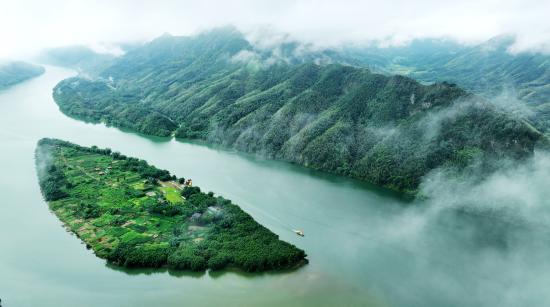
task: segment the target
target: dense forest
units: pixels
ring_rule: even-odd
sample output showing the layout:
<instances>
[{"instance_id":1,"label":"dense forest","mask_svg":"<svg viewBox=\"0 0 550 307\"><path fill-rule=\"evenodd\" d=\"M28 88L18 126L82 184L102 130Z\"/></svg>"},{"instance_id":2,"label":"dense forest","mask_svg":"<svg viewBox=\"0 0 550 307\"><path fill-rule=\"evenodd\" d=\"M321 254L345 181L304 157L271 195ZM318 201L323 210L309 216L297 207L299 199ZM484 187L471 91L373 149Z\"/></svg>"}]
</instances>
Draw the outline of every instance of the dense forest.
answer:
<instances>
[{"instance_id":1,"label":"dense forest","mask_svg":"<svg viewBox=\"0 0 550 307\"><path fill-rule=\"evenodd\" d=\"M4 89L8 87L40 75L44 73L44 69L43 67L19 61L12 62L0 62L0 90Z\"/></svg>"},{"instance_id":2,"label":"dense forest","mask_svg":"<svg viewBox=\"0 0 550 307\"><path fill-rule=\"evenodd\" d=\"M470 94L453 84L445 82L423 85L407 77L378 74L362 67L332 63L330 59L347 60L327 53L293 56L295 48L276 50L257 49L237 30L224 28L189 37L163 36L141 47L133 49L118 59L95 79L72 78L61 82L54 90L54 97L64 114L89 121L133 129L143 133L161 136L174 136L184 139L200 139L268 157L297 163L309 167L366 180L398 191L415 193L423 176L432 170L442 167L458 171L473 168L491 171L497 158L521 159L531 155L542 134L525 120L510 114L480 97Z\"/></svg>"},{"instance_id":3,"label":"dense forest","mask_svg":"<svg viewBox=\"0 0 550 307\"><path fill-rule=\"evenodd\" d=\"M172 175L167 171L158 169L144 161L94 146L89 148L54 139L41 139L36 150L36 164L41 190L51 209L65 225L85 242L97 255L115 264L127 267L168 267L177 269L199 271L207 269L219 270L228 267L234 267L249 271L262 271L292 268L307 262L304 251L278 239L277 235L255 222L252 217L226 199L211 192L205 193L199 187L181 184L186 180Z\"/></svg>"},{"instance_id":4,"label":"dense forest","mask_svg":"<svg viewBox=\"0 0 550 307\"><path fill-rule=\"evenodd\" d=\"M513 46L516 40L513 36L501 35L477 45L464 45L448 40L427 39L414 41L407 46L380 48L375 47L361 48L349 48L345 50L346 58L353 58L358 65L369 67L374 70L386 73L407 75L417 80L430 83L445 81L455 83L469 91L491 98L498 98L510 101L517 99L521 100L529 109L527 116L534 125L545 132L550 132L550 56L539 52L513 52Z\"/></svg>"}]
</instances>

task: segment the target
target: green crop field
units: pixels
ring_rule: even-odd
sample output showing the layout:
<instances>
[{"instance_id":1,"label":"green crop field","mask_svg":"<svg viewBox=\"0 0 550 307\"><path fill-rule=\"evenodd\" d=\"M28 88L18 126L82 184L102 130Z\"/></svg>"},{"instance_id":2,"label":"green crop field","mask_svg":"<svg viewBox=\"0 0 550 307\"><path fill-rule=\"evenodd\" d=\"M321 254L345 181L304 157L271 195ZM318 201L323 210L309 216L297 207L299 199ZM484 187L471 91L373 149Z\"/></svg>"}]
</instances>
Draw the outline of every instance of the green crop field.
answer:
<instances>
[{"instance_id":1,"label":"green crop field","mask_svg":"<svg viewBox=\"0 0 550 307\"><path fill-rule=\"evenodd\" d=\"M172 204L175 204L182 203L183 200L181 195L178 189L177 188L169 187L162 187L160 189L164 195L167 200Z\"/></svg>"},{"instance_id":2,"label":"green crop field","mask_svg":"<svg viewBox=\"0 0 550 307\"><path fill-rule=\"evenodd\" d=\"M41 189L52 210L67 227L92 248L96 255L118 265L130 267L169 267L189 270L220 269L230 266L249 271L261 271L294 267L306 261L304 251L278 239L276 235L257 223L237 206L222 197L215 197L213 193L202 193L198 187L182 187L176 182L176 178L167 171L159 170L143 161L112 152L108 149L88 148L57 140L43 139L39 143L36 153L37 168Z\"/></svg>"}]
</instances>

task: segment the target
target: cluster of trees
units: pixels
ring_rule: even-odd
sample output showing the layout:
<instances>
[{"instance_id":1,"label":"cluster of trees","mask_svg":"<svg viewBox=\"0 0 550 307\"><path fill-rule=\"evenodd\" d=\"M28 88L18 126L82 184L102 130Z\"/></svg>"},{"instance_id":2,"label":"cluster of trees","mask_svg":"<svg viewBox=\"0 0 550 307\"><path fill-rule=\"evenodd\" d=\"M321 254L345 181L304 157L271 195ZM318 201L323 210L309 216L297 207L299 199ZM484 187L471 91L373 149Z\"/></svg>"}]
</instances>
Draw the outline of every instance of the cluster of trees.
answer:
<instances>
[{"instance_id":1,"label":"cluster of trees","mask_svg":"<svg viewBox=\"0 0 550 307\"><path fill-rule=\"evenodd\" d=\"M490 107L490 103L467 93L456 85L444 82L426 86L406 77L375 74L366 69L336 64L328 65L281 63L262 68L227 60L227 56L252 48L240 35L220 31L182 41L178 38L164 38L130 52L106 69L103 77L114 76L116 89L100 80L68 79L57 85L54 98L66 114L91 120L102 120L121 127L131 128L144 133L164 136L173 133L180 138L198 138L248 152L261 153L271 158L282 159L317 169L355 177L397 190L415 192L422 176L436 168L454 164L457 170L467 167L463 161L455 163L460 152L466 148L477 147L487 159L505 156L520 158L531 155L535 144L541 137L540 133L512 115ZM501 144L512 141L511 134L519 145L513 150ZM474 101L472 108L455 108L469 100ZM499 133L502 126L510 127L508 136ZM453 110L442 121L437 118L447 110ZM482 136L463 140L464 135ZM488 142L501 145L488 147Z\"/></svg>"},{"instance_id":2,"label":"cluster of trees","mask_svg":"<svg viewBox=\"0 0 550 307\"><path fill-rule=\"evenodd\" d=\"M168 255L174 251L165 244L149 244L137 246L129 243L120 243L107 255L107 260L116 264L127 267L149 267L158 268L166 265Z\"/></svg>"},{"instance_id":3,"label":"cluster of trees","mask_svg":"<svg viewBox=\"0 0 550 307\"><path fill-rule=\"evenodd\" d=\"M164 181L172 180L176 180L175 175L171 175L167 170L160 170L153 166L149 165L146 161L134 158L126 158L126 167L130 170L136 172L140 174L142 178L147 179L152 178Z\"/></svg>"},{"instance_id":4,"label":"cluster of trees","mask_svg":"<svg viewBox=\"0 0 550 307\"><path fill-rule=\"evenodd\" d=\"M82 202L80 202L77 207L75 211L77 216L81 217L85 219L89 219L96 218L102 215L103 213L98 205L94 203Z\"/></svg>"},{"instance_id":5,"label":"cluster of trees","mask_svg":"<svg viewBox=\"0 0 550 307\"><path fill-rule=\"evenodd\" d=\"M64 174L63 170L56 165L53 156L56 144L55 140L49 139L43 139L38 142L38 146L35 155L35 159L40 188L44 197L48 201L53 201L61 199L68 196L66 189L71 186Z\"/></svg>"},{"instance_id":6,"label":"cluster of trees","mask_svg":"<svg viewBox=\"0 0 550 307\"><path fill-rule=\"evenodd\" d=\"M228 266L235 266L243 268L247 271L262 271L267 269L282 268L291 266L304 260L306 255L304 251L296 248L292 245L286 242L278 240L277 236L261 225L255 222L249 215L227 200L221 199L220 201L225 203L224 208L226 212L223 218L215 220L215 225L210 240L204 245L207 245L204 254L208 256L208 263L214 265L218 268L222 268Z\"/></svg>"},{"instance_id":7,"label":"cluster of trees","mask_svg":"<svg viewBox=\"0 0 550 307\"><path fill-rule=\"evenodd\" d=\"M68 195L65 190L69 185L64 174L62 170L58 168L55 164L51 164L44 170L39 172L39 181L41 189L45 199L48 201L53 201L61 199L67 197Z\"/></svg>"},{"instance_id":8,"label":"cluster of trees","mask_svg":"<svg viewBox=\"0 0 550 307\"><path fill-rule=\"evenodd\" d=\"M150 214L161 216L174 217L181 221L175 225L165 243L161 244L138 241L132 243L124 242L120 244L108 255L107 259L117 264L130 267L157 267L166 265L176 269L199 271L207 269L219 270L229 266L241 268L246 271L259 271L272 270L291 267L305 261L305 252L288 243L279 240L278 236L256 222L251 217L230 201L220 197L216 197L211 193L202 193L199 187L187 187L181 192L187 199L184 206L176 206L152 198L143 205ZM193 222L202 225L208 229L206 237L199 243L192 243L187 235L187 229L183 221L187 221L195 213L200 213L201 217ZM216 207L223 213L213 214L208 212L208 207Z\"/></svg>"},{"instance_id":9,"label":"cluster of trees","mask_svg":"<svg viewBox=\"0 0 550 307\"><path fill-rule=\"evenodd\" d=\"M173 267L181 269L197 270L212 269L222 269L229 266L239 267L247 271L261 271L285 268L296 265L305 260L305 252L288 243L279 240L278 236L256 222L251 217L237 206L222 197L216 197L211 193L202 193L198 187L188 187L181 193L188 196L185 207L193 210L183 210L181 214L188 218L194 213L201 213L201 218L195 221L210 228L206 239L199 244L187 244L183 231L175 228L170 239L171 245L176 250L168 258L168 264ZM220 213L216 214L208 211L209 207L219 208Z\"/></svg>"},{"instance_id":10,"label":"cluster of trees","mask_svg":"<svg viewBox=\"0 0 550 307\"><path fill-rule=\"evenodd\" d=\"M273 270L295 266L305 261L305 252L288 243L279 240L277 236L267 229L257 223L246 213L226 199L203 193L196 187L187 189L188 200L185 205L180 207L152 200L150 204L145 205L149 213L163 216L176 217L183 221L188 220L193 213L202 213L201 218L196 222L209 229L206 237L199 243L192 243L186 234L187 230L182 223L176 224L165 243L147 243L140 241L119 243L107 256L107 260L120 265L130 267L154 267L167 266L175 269L201 271L206 269L219 270L229 266L241 268L246 271L258 271ZM224 214L208 217L207 208L211 206L217 206Z\"/></svg>"},{"instance_id":11,"label":"cluster of trees","mask_svg":"<svg viewBox=\"0 0 550 307\"><path fill-rule=\"evenodd\" d=\"M196 186L187 186L182 190L181 194L184 198L188 199L192 195L201 193L200 187Z\"/></svg>"},{"instance_id":12,"label":"cluster of trees","mask_svg":"<svg viewBox=\"0 0 550 307\"><path fill-rule=\"evenodd\" d=\"M182 207L170 204L169 202L164 199L149 198L146 202L143 203L144 208L151 214L156 214L171 217L182 214Z\"/></svg>"}]
</instances>

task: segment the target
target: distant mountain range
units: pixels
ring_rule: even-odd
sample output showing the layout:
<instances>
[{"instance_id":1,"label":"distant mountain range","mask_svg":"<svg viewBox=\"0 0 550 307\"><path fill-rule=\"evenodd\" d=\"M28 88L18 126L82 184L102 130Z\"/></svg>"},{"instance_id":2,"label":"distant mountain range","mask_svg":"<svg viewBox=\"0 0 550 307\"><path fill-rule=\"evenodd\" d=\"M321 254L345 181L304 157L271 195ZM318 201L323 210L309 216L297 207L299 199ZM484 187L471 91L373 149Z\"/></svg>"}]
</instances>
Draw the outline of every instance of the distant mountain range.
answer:
<instances>
[{"instance_id":1,"label":"distant mountain range","mask_svg":"<svg viewBox=\"0 0 550 307\"><path fill-rule=\"evenodd\" d=\"M109 66L114 62L116 57L111 54L104 54L96 52L86 46L80 45L73 46L70 46L47 49L38 54L35 59L40 63L71 68L76 70L81 73L94 76Z\"/></svg>"},{"instance_id":2,"label":"distant mountain range","mask_svg":"<svg viewBox=\"0 0 550 307\"><path fill-rule=\"evenodd\" d=\"M397 73L408 76L420 81L429 83L445 81L455 83L468 90L489 98L503 95L510 99L516 98L526 102L533 112L529 118L538 128L547 131L550 127L550 56L538 53L525 52L514 54L510 50L516 39L510 36L498 36L480 45L466 46L449 41L433 40L418 40L405 47L379 48L373 47L354 50L348 50L348 55L374 70L393 74Z\"/></svg>"},{"instance_id":3,"label":"distant mountain range","mask_svg":"<svg viewBox=\"0 0 550 307\"><path fill-rule=\"evenodd\" d=\"M40 75L44 72L44 68L40 66L35 65L20 61L11 61L7 62L0 62L0 90L4 89L11 86L29 79Z\"/></svg>"},{"instance_id":4,"label":"distant mountain range","mask_svg":"<svg viewBox=\"0 0 550 307\"><path fill-rule=\"evenodd\" d=\"M490 96L496 95L510 88L516 90L519 98L536 105L550 101L550 57L539 53L532 53L524 52L516 54L511 53L510 49L516 40L511 36L498 36L480 45L470 46L464 46L452 42L428 40L416 41L407 47L395 48L374 48L366 49L362 58L365 63L369 63L368 54L374 53L384 58L383 64L374 62L372 66L393 73L401 73L422 81L431 82L442 81L453 82L473 92Z\"/></svg>"},{"instance_id":5,"label":"distant mountain range","mask_svg":"<svg viewBox=\"0 0 550 307\"><path fill-rule=\"evenodd\" d=\"M310 50L296 43L289 43L270 48L259 48L248 41L243 34L231 28L221 28L191 37L163 36L147 44L128 51L125 55L115 59L93 79L73 78L62 81L54 90L54 97L64 114L89 121L133 129L146 134L203 140L276 159L290 161L309 167L366 180L398 191L415 193L423 176L435 169L442 168L459 172L478 170L489 172L503 159L523 159L531 155L537 142L546 138L529 121L495 105L448 82L424 85L408 77L383 75L372 70L390 72L415 61L413 51L408 59L380 52L376 49ZM413 69L409 66L407 74L423 81L435 81L419 73L419 64ZM441 55L432 57L447 63L448 54L441 50ZM532 100L535 94L525 95Z\"/></svg>"}]
</instances>

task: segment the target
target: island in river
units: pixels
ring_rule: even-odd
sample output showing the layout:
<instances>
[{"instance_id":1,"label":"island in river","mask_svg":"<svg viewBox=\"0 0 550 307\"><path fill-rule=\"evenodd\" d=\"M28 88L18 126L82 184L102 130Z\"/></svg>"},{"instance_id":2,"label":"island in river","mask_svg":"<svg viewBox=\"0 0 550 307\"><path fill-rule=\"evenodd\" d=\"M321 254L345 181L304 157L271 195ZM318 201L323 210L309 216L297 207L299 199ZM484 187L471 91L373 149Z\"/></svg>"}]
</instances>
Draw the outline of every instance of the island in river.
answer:
<instances>
[{"instance_id":1,"label":"island in river","mask_svg":"<svg viewBox=\"0 0 550 307\"><path fill-rule=\"evenodd\" d=\"M51 209L63 223L92 249L96 255L118 265L128 267L168 267L177 269L198 271L234 267L247 271L263 271L293 268L307 262L305 252L289 243L279 240L278 236L259 224L249 215L228 200L214 194L202 192L199 187L181 185L185 179L176 177L165 170L160 170L150 165L146 161L128 157L109 149L89 148L56 139L43 139L38 142L36 153L36 164L41 190Z\"/></svg>"}]
</instances>

